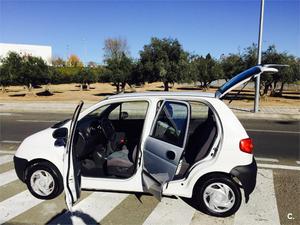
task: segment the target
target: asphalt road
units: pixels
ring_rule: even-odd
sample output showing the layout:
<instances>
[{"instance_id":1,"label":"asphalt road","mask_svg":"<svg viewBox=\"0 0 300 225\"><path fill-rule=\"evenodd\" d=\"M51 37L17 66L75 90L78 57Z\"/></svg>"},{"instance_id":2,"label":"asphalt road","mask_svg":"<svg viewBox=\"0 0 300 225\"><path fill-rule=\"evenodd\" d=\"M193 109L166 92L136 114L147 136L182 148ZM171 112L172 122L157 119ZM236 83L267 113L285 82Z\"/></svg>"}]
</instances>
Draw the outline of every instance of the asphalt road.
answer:
<instances>
[{"instance_id":1,"label":"asphalt road","mask_svg":"<svg viewBox=\"0 0 300 225\"><path fill-rule=\"evenodd\" d=\"M280 121L248 119L241 121L248 133L250 137L254 139L255 151L255 156L280 159L285 160L291 160L296 161L300 159L300 121ZM0 148L9 145L17 145L25 138L31 134L48 127L61 120L71 117L71 114L35 113L0 113Z\"/></svg>"}]
</instances>

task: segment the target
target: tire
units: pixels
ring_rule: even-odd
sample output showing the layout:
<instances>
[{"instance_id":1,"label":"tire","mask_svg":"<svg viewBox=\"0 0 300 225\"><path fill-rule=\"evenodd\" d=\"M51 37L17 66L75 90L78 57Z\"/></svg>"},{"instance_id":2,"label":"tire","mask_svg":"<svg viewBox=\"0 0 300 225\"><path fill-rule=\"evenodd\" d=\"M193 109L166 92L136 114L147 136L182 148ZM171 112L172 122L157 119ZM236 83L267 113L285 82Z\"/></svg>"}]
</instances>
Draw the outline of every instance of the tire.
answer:
<instances>
[{"instance_id":1,"label":"tire","mask_svg":"<svg viewBox=\"0 0 300 225\"><path fill-rule=\"evenodd\" d=\"M30 166L27 170L26 183L27 187L33 196L37 197L36 198L48 200L52 199L58 196L62 193L63 189L63 180L61 175L57 168L51 164L46 162L39 162L41 163L36 163Z\"/></svg>"},{"instance_id":2,"label":"tire","mask_svg":"<svg viewBox=\"0 0 300 225\"><path fill-rule=\"evenodd\" d=\"M203 182L197 183L195 187L193 196L193 200L197 208L201 211L210 215L218 217L227 217L233 215L239 208L241 204L241 192L239 188L235 182L229 178L224 176L225 177L210 177Z\"/></svg>"}]
</instances>

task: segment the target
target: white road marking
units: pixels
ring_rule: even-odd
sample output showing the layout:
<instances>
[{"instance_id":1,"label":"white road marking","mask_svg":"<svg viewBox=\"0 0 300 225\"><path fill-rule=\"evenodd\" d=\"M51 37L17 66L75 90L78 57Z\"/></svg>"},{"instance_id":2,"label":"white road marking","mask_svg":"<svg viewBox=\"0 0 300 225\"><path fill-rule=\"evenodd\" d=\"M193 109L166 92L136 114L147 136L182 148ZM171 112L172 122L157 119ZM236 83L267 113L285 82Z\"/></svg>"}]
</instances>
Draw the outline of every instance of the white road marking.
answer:
<instances>
[{"instance_id":1,"label":"white road marking","mask_svg":"<svg viewBox=\"0 0 300 225\"><path fill-rule=\"evenodd\" d=\"M234 221L234 215L229 217L224 218L218 217L214 217L203 213L199 211L196 211L190 224L191 225L228 225L233 225ZM253 225L252 223L251 225Z\"/></svg>"},{"instance_id":2,"label":"white road marking","mask_svg":"<svg viewBox=\"0 0 300 225\"><path fill-rule=\"evenodd\" d=\"M300 170L300 167L298 166L290 166L286 165L270 164L262 164L258 163L257 166L262 168L277 169L293 170Z\"/></svg>"},{"instance_id":3,"label":"white road marking","mask_svg":"<svg viewBox=\"0 0 300 225\"><path fill-rule=\"evenodd\" d=\"M296 161L297 164L300 164L300 161Z\"/></svg>"},{"instance_id":4,"label":"white road marking","mask_svg":"<svg viewBox=\"0 0 300 225\"><path fill-rule=\"evenodd\" d=\"M16 151L0 150L0 153L7 154L9 154L14 155Z\"/></svg>"},{"instance_id":5,"label":"white road marking","mask_svg":"<svg viewBox=\"0 0 300 225\"><path fill-rule=\"evenodd\" d=\"M259 169L258 171L256 187L249 200L248 204L242 203L241 208L236 212L234 220L234 224L239 225L275 225L280 224L279 216L277 206L274 186L273 179L273 174L272 170Z\"/></svg>"},{"instance_id":6,"label":"white road marking","mask_svg":"<svg viewBox=\"0 0 300 225\"><path fill-rule=\"evenodd\" d=\"M158 225L175 224L186 225L190 224L191 221L195 212L195 209L190 206L182 200L181 199L177 199L163 198L162 200L155 208L149 216L144 222L143 224L146 225L151 225L153 224Z\"/></svg>"},{"instance_id":7,"label":"white road marking","mask_svg":"<svg viewBox=\"0 0 300 225\"><path fill-rule=\"evenodd\" d=\"M32 196L28 190L26 190L5 200L1 202L0 203L0 224L2 224L17 216L26 211L37 205L43 201Z\"/></svg>"},{"instance_id":8,"label":"white road marking","mask_svg":"<svg viewBox=\"0 0 300 225\"><path fill-rule=\"evenodd\" d=\"M4 156L0 156L0 165L13 161L13 155L2 155Z\"/></svg>"},{"instance_id":9,"label":"white road marking","mask_svg":"<svg viewBox=\"0 0 300 225\"><path fill-rule=\"evenodd\" d=\"M10 116L14 114L10 113L2 113L4 112L0 113L1 116Z\"/></svg>"},{"instance_id":10,"label":"white road marking","mask_svg":"<svg viewBox=\"0 0 300 225\"><path fill-rule=\"evenodd\" d=\"M14 144L18 144L22 142L23 141L9 140L2 140L1 142L0 140L1 143Z\"/></svg>"},{"instance_id":11,"label":"white road marking","mask_svg":"<svg viewBox=\"0 0 300 225\"><path fill-rule=\"evenodd\" d=\"M274 133L279 133L294 134L300 134L300 132L298 131L289 131L273 130L268 130L252 129L246 129L246 131L255 132L259 132Z\"/></svg>"},{"instance_id":12,"label":"white road marking","mask_svg":"<svg viewBox=\"0 0 300 225\"><path fill-rule=\"evenodd\" d=\"M273 162L277 162L276 163L280 161L277 159L269 158L255 157L256 160L259 161Z\"/></svg>"},{"instance_id":13,"label":"white road marking","mask_svg":"<svg viewBox=\"0 0 300 225\"><path fill-rule=\"evenodd\" d=\"M10 170L6 172L0 174L0 186L2 186L7 184L18 179L17 175L16 174L14 169L12 170Z\"/></svg>"},{"instance_id":14,"label":"white road marking","mask_svg":"<svg viewBox=\"0 0 300 225\"><path fill-rule=\"evenodd\" d=\"M55 120L24 120L20 119L22 120L17 120L17 122L26 122L41 123L56 123L61 121Z\"/></svg>"},{"instance_id":15,"label":"white road marking","mask_svg":"<svg viewBox=\"0 0 300 225\"><path fill-rule=\"evenodd\" d=\"M82 224L95 224L100 221L110 212L122 201L129 195L127 194L115 193L95 192L86 198L73 207L72 212L67 212L56 218L47 224L77 224L75 225Z\"/></svg>"}]
</instances>

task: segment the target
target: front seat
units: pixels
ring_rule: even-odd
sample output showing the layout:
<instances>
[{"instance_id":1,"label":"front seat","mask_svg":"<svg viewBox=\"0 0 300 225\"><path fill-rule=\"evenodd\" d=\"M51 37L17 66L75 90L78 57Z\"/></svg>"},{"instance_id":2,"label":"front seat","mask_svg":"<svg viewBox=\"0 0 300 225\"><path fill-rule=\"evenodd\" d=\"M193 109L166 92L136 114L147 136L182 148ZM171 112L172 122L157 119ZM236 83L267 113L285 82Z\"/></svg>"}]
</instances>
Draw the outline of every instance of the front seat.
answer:
<instances>
[{"instance_id":1,"label":"front seat","mask_svg":"<svg viewBox=\"0 0 300 225\"><path fill-rule=\"evenodd\" d=\"M114 152L107 157L106 166L107 170L107 174L112 176L125 177L123 178L129 177L133 174L134 170L134 165L136 158L137 150L137 146L135 146L134 150L130 152L127 148L125 144L120 151Z\"/></svg>"}]
</instances>

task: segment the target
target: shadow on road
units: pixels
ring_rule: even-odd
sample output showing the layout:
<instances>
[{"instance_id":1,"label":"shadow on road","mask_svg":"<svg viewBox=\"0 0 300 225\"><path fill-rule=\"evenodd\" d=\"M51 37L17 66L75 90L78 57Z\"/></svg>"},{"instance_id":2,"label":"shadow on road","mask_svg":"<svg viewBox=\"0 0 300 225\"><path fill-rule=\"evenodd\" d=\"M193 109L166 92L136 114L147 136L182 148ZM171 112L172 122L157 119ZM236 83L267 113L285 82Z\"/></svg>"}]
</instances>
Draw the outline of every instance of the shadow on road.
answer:
<instances>
[{"instance_id":1,"label":"shadow on road","mask_svg":"<svg viewBox=\"0 0 300 225\"><path fill-rule=\"evenodd\" d=\"M63 224L73 224L72 218L76 218L76 217L82 220L84 224L99 224L97 221L90 216L80 211L77 211L71 212L64 209L63 211L55 216L49 220L46 224L56 225Z\"/></svg>"}]
</instances>

